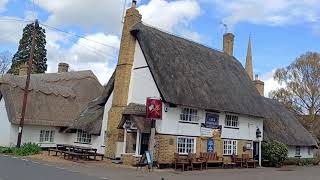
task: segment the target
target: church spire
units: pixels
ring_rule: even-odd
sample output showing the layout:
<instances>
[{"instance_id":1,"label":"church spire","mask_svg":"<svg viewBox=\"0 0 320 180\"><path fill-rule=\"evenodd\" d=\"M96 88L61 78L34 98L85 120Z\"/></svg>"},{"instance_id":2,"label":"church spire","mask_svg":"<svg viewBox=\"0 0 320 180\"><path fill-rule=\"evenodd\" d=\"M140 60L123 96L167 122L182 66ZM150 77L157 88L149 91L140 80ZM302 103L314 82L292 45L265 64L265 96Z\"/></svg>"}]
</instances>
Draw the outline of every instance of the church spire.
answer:
<instances>
[{"instance_id":1,"label":"church spire","mask_svg":"<svg viewBox=\"0 0 320 180\"><path fill-rule=\"evenodd\" d=\"M252 59L251 44L251 37L249 36L248 48L247 51L246 62L245 67L246 71L248 74L251 80L253 80L253 70Z\"/></svg>"}]
</instances>

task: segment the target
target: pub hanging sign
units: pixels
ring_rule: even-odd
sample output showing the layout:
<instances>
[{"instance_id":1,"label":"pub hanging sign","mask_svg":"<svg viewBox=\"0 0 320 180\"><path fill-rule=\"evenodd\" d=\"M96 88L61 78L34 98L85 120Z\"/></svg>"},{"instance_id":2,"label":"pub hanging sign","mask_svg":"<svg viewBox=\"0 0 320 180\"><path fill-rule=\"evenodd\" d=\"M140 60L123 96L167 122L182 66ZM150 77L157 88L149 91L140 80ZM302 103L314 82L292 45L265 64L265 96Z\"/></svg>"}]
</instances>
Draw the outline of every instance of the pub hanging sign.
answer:
<instances>
[{"instance_id":1,"label":"pub hanging sign","mask_svg":"<svg viewBox=\"0 0 320 180\"><path fill-rule=\"evenodd\" d=\"M161 99L153 98L147 98L146 107L147 120L148 119L157 120L161 120L162 118L162 103Z\"/></svg>"}]
</instances>

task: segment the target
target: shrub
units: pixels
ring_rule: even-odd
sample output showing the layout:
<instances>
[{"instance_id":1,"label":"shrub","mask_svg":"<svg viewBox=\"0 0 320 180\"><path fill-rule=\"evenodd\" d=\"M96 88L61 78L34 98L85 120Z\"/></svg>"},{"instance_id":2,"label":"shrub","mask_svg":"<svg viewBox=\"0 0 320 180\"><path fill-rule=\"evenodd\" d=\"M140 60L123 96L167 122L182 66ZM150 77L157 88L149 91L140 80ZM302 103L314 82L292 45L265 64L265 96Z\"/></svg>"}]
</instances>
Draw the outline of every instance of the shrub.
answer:
<instances>
[{"instance_id":1,"label":"shrub","mask_svg":"<svg viewBox=\"0 0 320 180\"><path fill-rule=\"evenodd\" d=\"M272 141L268 143L262 143L262 159L267 160L269 160L271 165L277 167L281 166L286 159L287 159L288 153L288 149L286 145L278 141Z\"/></svg>"},{"instance_id":2,"label":"shrub","mask_svg":"<svg viewBox=\"0 0 320 180\"><path fill-rule=\"evenodd\" d=\"M316 165L318 164L318 160L315 158L287 158L284 163L286 165L296 165L301 166Z\"/></svg>"},{"instance_id":3,"label":"shrub","mask_svg":"<svg viewBox=\"0 0 320 180\"><path fill-rule=\"evenodd\" d=\"M13 148L9 147L0 147L0 153L3 154L9 154L13 153Z\"/></svg>"},{"instance_id":4,"label":"shrub","mask_svg":"<svg viewBox=\"0 0 320 180\"><path fill-rule=\"evenodd\" d=\"M32 143L27 143L23 144L20 148L15 148L14 150L14 154L20 156L25 156L32 155L40 153L41 149L41 148L38 144Z\"/></svg>"}]
</instances>

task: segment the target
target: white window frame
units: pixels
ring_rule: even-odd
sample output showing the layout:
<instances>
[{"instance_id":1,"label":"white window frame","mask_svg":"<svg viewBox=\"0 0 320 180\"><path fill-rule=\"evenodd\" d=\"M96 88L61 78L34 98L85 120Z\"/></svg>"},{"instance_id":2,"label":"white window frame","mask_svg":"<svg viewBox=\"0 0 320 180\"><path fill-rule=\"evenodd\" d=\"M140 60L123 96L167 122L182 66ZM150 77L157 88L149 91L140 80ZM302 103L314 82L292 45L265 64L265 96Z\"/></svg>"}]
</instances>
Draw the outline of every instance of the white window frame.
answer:
<instances>
[{"instance_id":1,"label":"white window frame","mask_svg":"<svg viewBox=\"0 0 320 180\"><path fill-rule=\"evenodd\" d=\"M301 156L301 147L300 146L296 146L295 149L295 156Z\"/></svg>"},{"instance_id":2,"label":"white window frame","mask_svg":"<svg viewBox=\"0 0 320 180\"><path fill-rule=\"evenodd\" d=\"M225 127L238 128L239 128L239 117L238 115L230 114L226 114L225 119ZM230 118L230 119L228 118L229 116Z\"/></svg>"},{"instance_id":3,"label":"white window frame","mask_svg":"<svg viewBox=\"0 0 320 180\"><path fill-rule=\"evenodd\" d=\"M86 144L91 144L92 139L92 135L82 130L77 130L77 141L75 142L79 143Z\"/></svg>"},{"instance_id":4,"label":"white window frame","mask_svg":"<svg viewBox=\"0 0 320 180\"><path fill-rule=\"evenodd\" d=\"M181 111L179 121L184 122L189 122L198 123L199 121L198 110L193 108L185 107L181 107Z\"/></svg>"},{"instance_id":5,"label":"white window frame","mask_svg":"<svg viewBox=\"0 0 320 180\"><path fill-rule=\"evenodd\" d=\"M238 155L238 141L236 140L228 139L224 139L223 142L223 155Z\"/></svg>"},{"instance_id":6,"label":"white window frame","mask_svg":"<svg viewBox=\"0 0 320 180\"><path fill-rule=\"evenodd\" d=\"M176 140L177 140L176 145L177 153L185 155L189 153L189 152L192 153L196 153L196 138L194 137L188 137L182 136L178 136ZM184 139L184 142L180 144L179 142L180 139ZM192 146L191 141L193 141L193 145ZM190 148L190 152L189 150Z\"/></svg>"},{"instance_id":7,"label":"white window frame","mask_svg":"<svg viewBox=\"0 0 320 180\"><path fill-rule=\"evenodd\" d=\"M41 129L43 130L40 130L39 142L42 143L54 143L55 130L45 129Z\"/></svg>"}]
</instances>

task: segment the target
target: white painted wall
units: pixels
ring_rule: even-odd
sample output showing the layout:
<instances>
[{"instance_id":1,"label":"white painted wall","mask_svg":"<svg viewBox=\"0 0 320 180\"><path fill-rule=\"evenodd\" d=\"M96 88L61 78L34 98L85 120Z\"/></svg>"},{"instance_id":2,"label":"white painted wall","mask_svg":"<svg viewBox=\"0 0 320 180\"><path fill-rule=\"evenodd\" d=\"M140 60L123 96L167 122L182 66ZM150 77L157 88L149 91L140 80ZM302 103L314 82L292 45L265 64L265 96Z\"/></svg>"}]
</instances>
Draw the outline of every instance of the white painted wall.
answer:
<instances>
[{"instance_id":1,"label":"white painted wall","mask_svg":"<svg viewBox=\"0 0 320 180\"><path fill-rule=\"evenodd\" d=\"M301 146L300 149L300 154L301 158L313 158L314 156L314 151L312 148L311 154L308 154L308 147L306 146ZM296 146L288 146L288 157L295 157L296 155L295 156L296 150Z\"/></svg>"},{"instance_id":2,"label":"white painted wall","mask_svg":"<svg viewBox=\"0 0 320 180\"><path fill-rule=\"evenodd\" d=\"M167 112L163 111L163 120L157 122L157 132L164 134L172 134L188 136L200 136L201 123L205 123L206 111L202 110L198 110L199 123L195 124L187 123L183 123L179 121L180 119L181 107L167 107ZM258 127L262 132L263 130L263 120L260 118L254 118L246 116L239 116L239 128L237 129L225 128L225 113L219 113L219 125L222 125L222 131L221 138L232 139L258 140L256 137L256 131ZM163 109L165 105L164 104Z\"/></svg>"},{"instance_id":3,"label":"white painted wall","mask_svg":"<svg viewBox=\"0 0 320 180\"><path fill-rule=\"evenodd\" d=\"M10 136L11 124L8 119L7 111L6 111L4 98L3 97L0 101L0 146L8 146L10 143Z\"/></svg>"},{"instance_id":4,"label":"white painted wall","mask_svg":"<svg viewBox=\"0 0 320 180\"><path fill-rule=\"evenodd\" d=\"M138 42L136 43L135 52L133 66L129 88L128 103L132 103L145 104L146 102L146 98L149 97L160 97L160 94L154 81L150 71L148 67L145 59L142 51ZM135 69L138 68L140 69Z\"/></svg>"}]
</instances>

